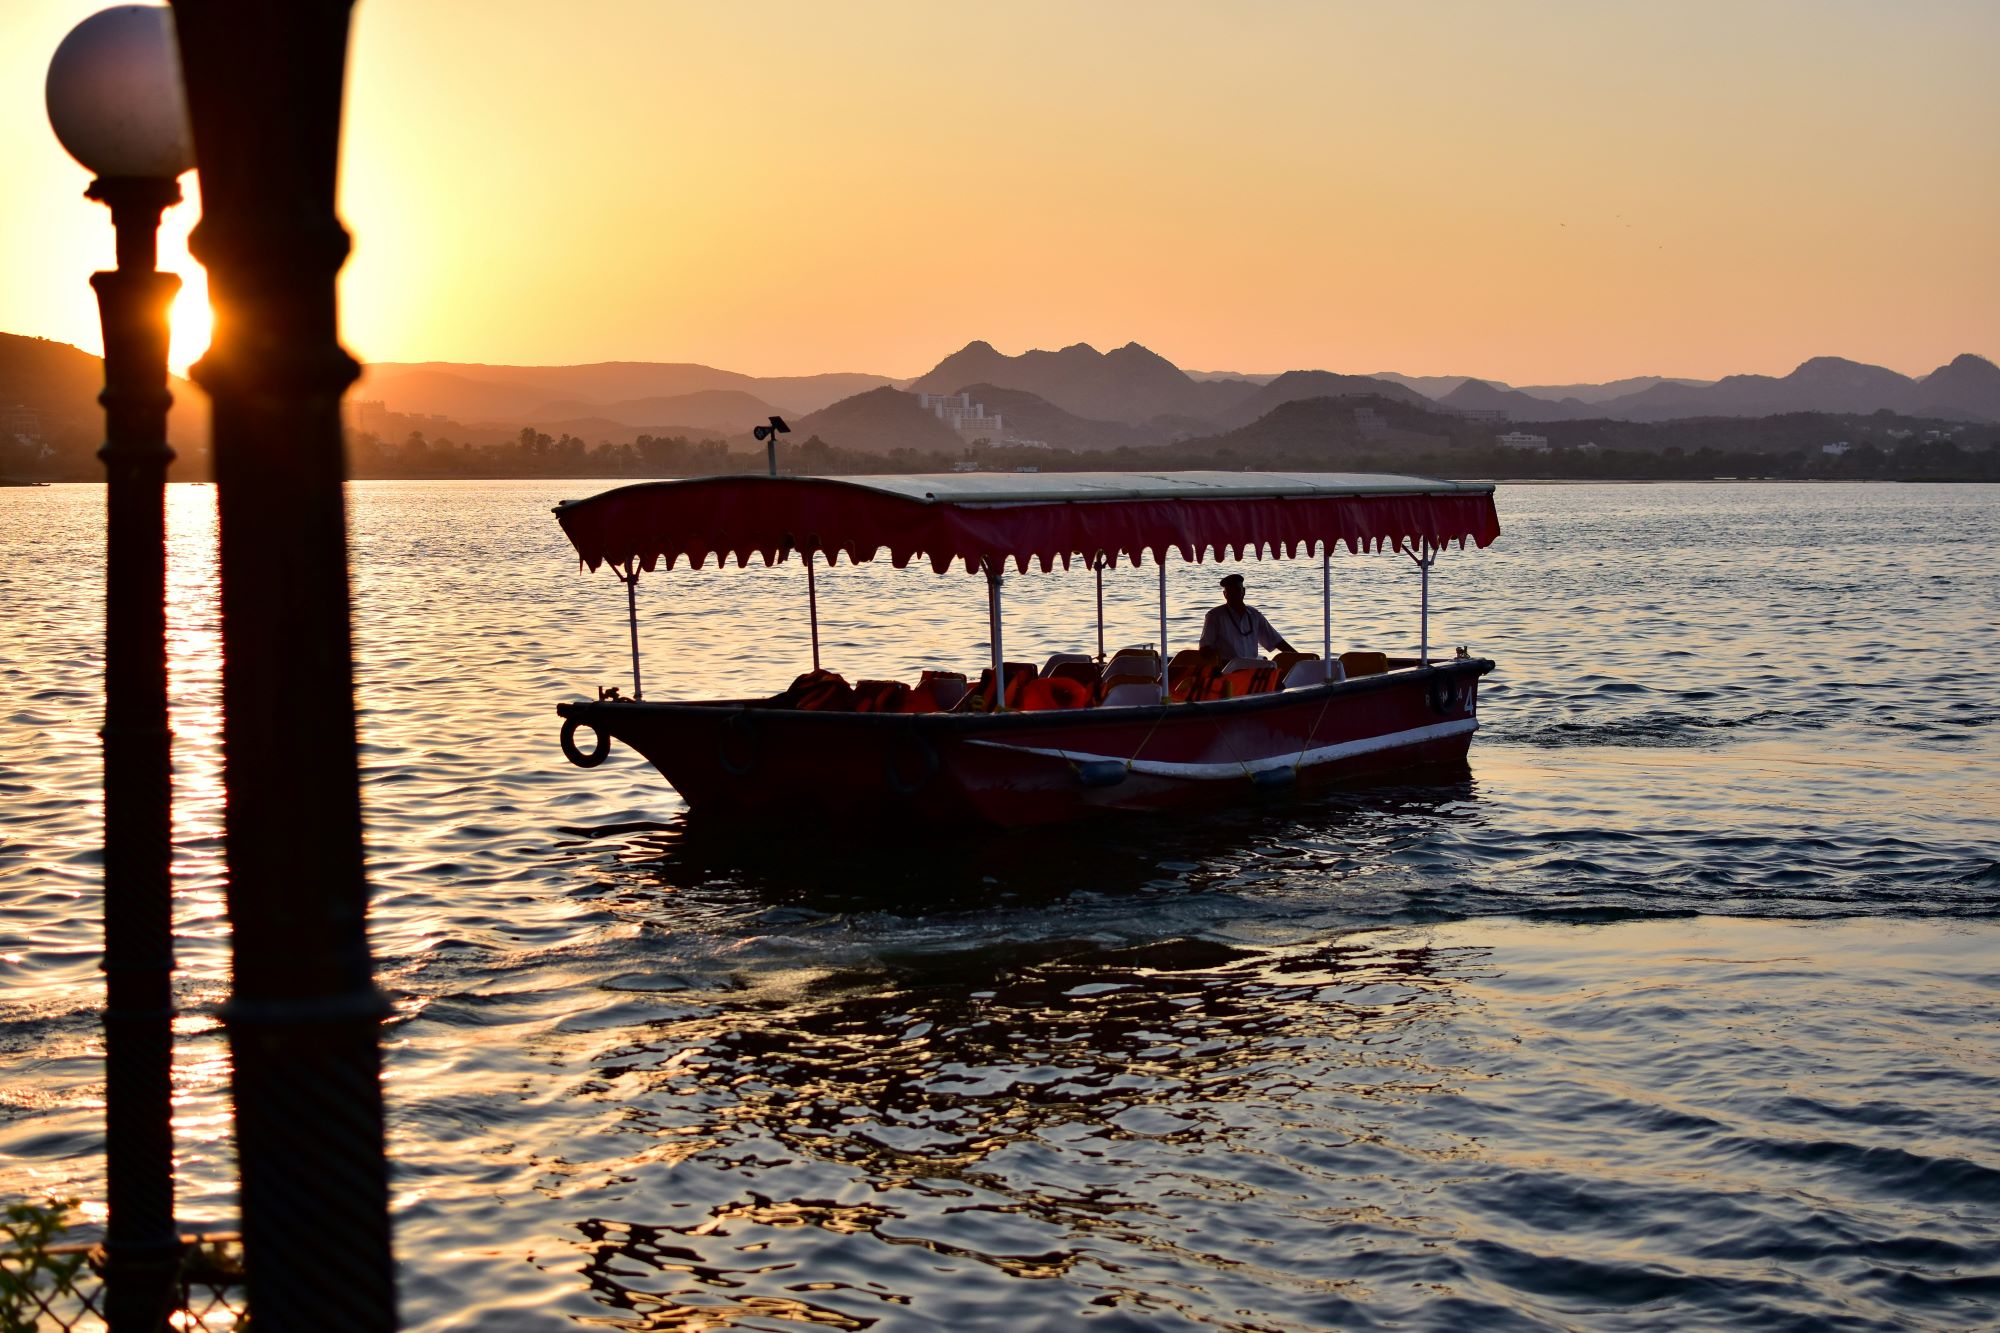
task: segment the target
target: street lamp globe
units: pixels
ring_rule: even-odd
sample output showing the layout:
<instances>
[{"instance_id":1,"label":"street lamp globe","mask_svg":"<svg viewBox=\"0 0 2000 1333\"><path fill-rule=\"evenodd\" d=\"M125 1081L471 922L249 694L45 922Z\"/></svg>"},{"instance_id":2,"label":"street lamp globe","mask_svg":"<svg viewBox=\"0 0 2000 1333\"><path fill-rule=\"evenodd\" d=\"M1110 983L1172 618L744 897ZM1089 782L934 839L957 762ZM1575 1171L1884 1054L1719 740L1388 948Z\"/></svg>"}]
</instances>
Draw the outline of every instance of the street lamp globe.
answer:
<instances>
[{"instance_id":1,"label":"street lamp globe","mask_svg":"<svg viewBox=\"0 0 2000 1333\"><path fill-rule=\"evenodd\" d=\"M66 150L99 178L140 178L171 181L196 165L183 85L176 34L170 10L162 6L122 5L99 11L76 26L59 45L51 61L46 83L46 104L52 128Z\"/></svg>"}]
</instances>

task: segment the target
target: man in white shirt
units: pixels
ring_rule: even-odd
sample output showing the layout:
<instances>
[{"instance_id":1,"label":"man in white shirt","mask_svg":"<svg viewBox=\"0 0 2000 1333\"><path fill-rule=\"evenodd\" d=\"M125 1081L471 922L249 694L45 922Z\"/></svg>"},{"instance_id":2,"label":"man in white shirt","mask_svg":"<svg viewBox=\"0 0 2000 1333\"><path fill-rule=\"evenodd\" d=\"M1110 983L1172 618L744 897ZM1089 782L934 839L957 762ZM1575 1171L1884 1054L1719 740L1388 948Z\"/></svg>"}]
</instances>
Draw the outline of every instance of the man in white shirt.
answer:
<instances>
[{"instance_id":1,"label":"man in white shirt","mask_svg":"<svg viewBox=\"0 0 2000 1333\"><path fill-rule=\"evenodd\" d=\"M1255 658L1265 648L1281 651L1294 651L1259 610L1246 604L1244 596L1244 580L1241 574L1231 573L1219 580L1226 602L1207 612L1199 645L1201 651L1222 663L1239 658Z\"/></svg>"}]
</instances>

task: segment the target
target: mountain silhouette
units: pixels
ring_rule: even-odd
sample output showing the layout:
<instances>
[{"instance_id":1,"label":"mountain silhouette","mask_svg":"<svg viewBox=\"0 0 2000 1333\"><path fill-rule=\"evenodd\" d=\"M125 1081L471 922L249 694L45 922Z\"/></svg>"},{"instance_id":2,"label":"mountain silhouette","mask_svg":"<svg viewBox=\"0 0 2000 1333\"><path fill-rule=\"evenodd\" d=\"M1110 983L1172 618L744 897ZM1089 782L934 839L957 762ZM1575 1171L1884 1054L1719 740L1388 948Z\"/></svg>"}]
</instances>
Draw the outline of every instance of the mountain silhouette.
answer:
<instances>
[{"instance_id":1,"label":"mountain silhouette","mask_svg":"<svg viewBox=\"0 0 2000 1333\"><path fill-rule=\"evenodd\" d=\"M965 447L965 441L931 411L921 406L915 394L884 386L848 397L791 422L790 443L802 443L815 434L827 443L852 450L883 453L898 449L955 453Z\"/></svg>"},{"instance_id":2,"label":"mountain silhouette","mask_svg":"<svg viewBox=\"0 0 2000 1333\"><path fill-rule=\"evenodd\" d=\"M1967 352L1934 371L1919 383L1916 394L1920 415L1973 415L1986 420L2000 421L2000 366L1985 358Z\"/></svg>"},{"instance_id":3,"label":"mountain silhouette","mask_svg":"<svg viewBox=\"0 0 2000 1333\"><path fill-rule=\"evenodd\" d=\"M909 386L914 391L950 394L978 383L1028 392L1077 417L1138 424L1166 414L1213 420L1258 386L1239 380L1196 380L1164 358L1134 341L1105 354L1082 342L1054 351L1035 349L1011 357L997 351L989 342L975 341L948 356Z\"/></svg>"},{"instance_id":4,"label":"mountain silhouette","mask_svg":"<svg viewBox=\"0 0 2000 1333\"><path fill-rule=\"evenodd\" d=\"M862 391L893 383L889 376L837 373L803 376L758 377L693 363L614 362L548 367L428 362L424 363L378 363L367 366L351 397L384 402L388 410L419 415L437 414L461 421L521 421L552 402L601 414L606 405L719 390L743 392L776 407L779 415L805 414Z\"/></svg>"},{"instance_id":5,"label":"mountain silhouette","mask_svg":"<svg viewBox=\"0 0 2000 1333\"><path fill-rule=\"evenodd\" d=\"M1295 370L1282 373L1229 407L1219 424L1233 426L1249 424L1286 402L1310 399L1375 396L1424 408L1434 407L1432 400L1420 392L1393 381L1366 376L1341 374L1320 370Z\"/></svg>"},{"instance_id":6,"label":"mountain silhouette","mask_svg":"<svg viewBox=\"0 0 2000 1333\"><path fill-rule=\"evenodd\" d=\"M724 435L744 433L783 411L757 395L734 389L712 389L677 395L648 397L600 404L571 399L545 403L523 418L524 423L540 425L545 420L590 417L634 427L651 427L669 423Z\"/></svg>"}]
</instances>

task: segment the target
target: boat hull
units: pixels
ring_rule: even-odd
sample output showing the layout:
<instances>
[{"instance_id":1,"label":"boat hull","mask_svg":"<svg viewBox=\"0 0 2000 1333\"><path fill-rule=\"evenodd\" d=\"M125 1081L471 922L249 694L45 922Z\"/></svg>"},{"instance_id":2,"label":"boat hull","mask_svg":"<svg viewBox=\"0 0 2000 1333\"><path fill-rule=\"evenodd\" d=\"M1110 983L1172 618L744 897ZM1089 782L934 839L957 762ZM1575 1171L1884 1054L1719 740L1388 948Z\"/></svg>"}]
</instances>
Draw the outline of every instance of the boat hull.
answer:
<instances>
[{"instance_id":1,"label":"boat hull","mask_svg":"<svg viewBox=\"0 0 2000 1333\"><path fill-rule=\"evenodd\" d=\"M750 821L769 816L867 824L1024 826L1075 819L1101 812L1161 810L1240 800L1256 791L1299 784L1366 780L1463 765L1476 724L1477 681L1494 666L1486 659L1461 659L1333 684L1201 703L996 714L891 714L799 711L758 706L756 702L664 703L615 700L559 704L560 716L631 748L649 761L702 817Z\"/></svg>"}]
</instances>

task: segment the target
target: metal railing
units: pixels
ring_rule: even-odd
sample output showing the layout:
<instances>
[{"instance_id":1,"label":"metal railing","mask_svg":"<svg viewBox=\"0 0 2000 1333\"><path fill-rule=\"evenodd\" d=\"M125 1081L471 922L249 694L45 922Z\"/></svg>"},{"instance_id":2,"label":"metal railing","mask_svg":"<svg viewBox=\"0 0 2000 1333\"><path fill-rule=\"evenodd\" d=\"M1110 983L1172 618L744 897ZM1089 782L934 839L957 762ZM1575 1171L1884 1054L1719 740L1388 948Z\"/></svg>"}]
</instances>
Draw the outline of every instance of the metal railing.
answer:
<instances>
[{"instance_id":1,"label":"metal railing","mask_svg":"<svg viewBox=\"0 0 2000 1333\"><path fill-rule=\"evenodd\" d=\"M106 1328L103 1246L96 1244L33 1245L0 1251L0 1333L99 1333ZM250 1328L240 1237L231 1231L183 1234L183 1251L172 1308L161 1327L164 1333L244 1333Z\"/></svg>"}]
</instances>

